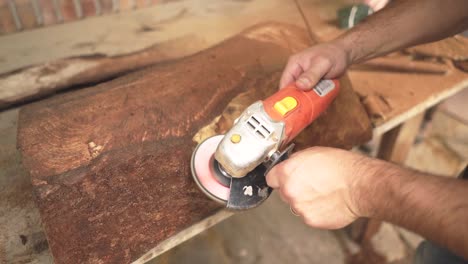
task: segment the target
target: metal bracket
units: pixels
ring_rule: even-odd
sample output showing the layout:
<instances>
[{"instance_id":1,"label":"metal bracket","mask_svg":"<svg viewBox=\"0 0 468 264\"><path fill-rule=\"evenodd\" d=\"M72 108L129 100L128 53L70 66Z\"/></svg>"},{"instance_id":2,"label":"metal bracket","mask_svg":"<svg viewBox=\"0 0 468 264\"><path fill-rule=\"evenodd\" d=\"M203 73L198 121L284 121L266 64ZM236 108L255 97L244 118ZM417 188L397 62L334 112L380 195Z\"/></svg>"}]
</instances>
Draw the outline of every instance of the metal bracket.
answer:
<instances>
[{"instance_id":1,"label":"metal bracket","mask_svg":"<svg viewBox=\"0 0 468 264\"><path fill-rule=\"evenodd\" d=\"M275 165L287 159L290 155L294 147L294 144L290 144L283 152L276 152L270 157L269 161L258 166L244 177L240 178L231 178L229 199L228 199L226 208L234 210L244 210L254 208L258 206L266 200L272 192L272 188L269 187L266 182L266 175Z\"/></svg>"}]
</instances>

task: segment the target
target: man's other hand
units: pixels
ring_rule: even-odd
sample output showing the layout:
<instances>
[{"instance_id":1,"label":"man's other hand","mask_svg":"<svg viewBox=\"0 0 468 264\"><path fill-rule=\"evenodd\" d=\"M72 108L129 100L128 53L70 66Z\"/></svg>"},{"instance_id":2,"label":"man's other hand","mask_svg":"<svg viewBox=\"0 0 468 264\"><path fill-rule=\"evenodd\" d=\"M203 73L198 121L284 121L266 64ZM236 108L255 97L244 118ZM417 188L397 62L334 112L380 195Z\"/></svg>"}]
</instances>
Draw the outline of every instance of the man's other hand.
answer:
<instances>
[{"instance_id":1,"label":"man's other hand","mask_svg":"<svg viewBox=\"0 0 468 264\"><path fill-rule=\"evenodd\" d=\"M328 79L336 78L342 75L345 71L349 64L348 52L337 42L330 42L313 46L290 57L281 77L280 84L280 89L295 81L297 87L304 90L308 90L317 84L319 80L323 78Z\"/></svg>"}]
</instances>

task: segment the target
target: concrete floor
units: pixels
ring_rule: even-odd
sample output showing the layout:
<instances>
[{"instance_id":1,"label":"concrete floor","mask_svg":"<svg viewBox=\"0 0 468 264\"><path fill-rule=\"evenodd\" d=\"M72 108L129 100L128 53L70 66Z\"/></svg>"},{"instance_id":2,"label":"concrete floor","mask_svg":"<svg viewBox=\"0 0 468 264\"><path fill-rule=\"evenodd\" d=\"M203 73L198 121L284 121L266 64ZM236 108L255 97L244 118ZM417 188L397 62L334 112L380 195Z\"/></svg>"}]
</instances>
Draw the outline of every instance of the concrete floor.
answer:
<instances>
[{"instance_id":1,"label":"concrete floor","mask_svg":"<svg viewBox=\"0 0 468 264\"><path fill-rule=\"evenodd\" d=\"M345 254L341 245L339 235L335 232L315 229L307 227L300 218L293 215L287 205L281 201L278 195L274 192L267 202L257 209L237 214L212 228L161 256L151 263L286 263L290 261L297 263L344 263Z\"/></svg>"},{"instance_id":2,"label":"concrete floor","mask_svg":"<svg viewBox=\"0 0 468 264\"><path fill-rule=\"evenodd\" d=\"M16 136L18 109L13 109L4 112L0 112L0 219L0 263L52 263L52 258L48 250L48 244L41 226L39 211L36 206L33 199L33 194L31 181L29 176L23 169L21 165L21 158L16 148Z\"/></svg>"}]
</instances>

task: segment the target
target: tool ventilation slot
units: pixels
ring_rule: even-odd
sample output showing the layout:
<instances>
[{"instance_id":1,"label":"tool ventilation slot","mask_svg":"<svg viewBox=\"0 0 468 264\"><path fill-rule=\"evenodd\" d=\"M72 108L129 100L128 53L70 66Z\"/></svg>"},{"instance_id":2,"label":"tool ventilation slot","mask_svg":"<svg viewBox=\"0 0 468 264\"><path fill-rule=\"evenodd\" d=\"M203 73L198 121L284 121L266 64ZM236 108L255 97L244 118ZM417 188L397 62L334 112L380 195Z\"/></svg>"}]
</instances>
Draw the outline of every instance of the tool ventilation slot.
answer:
<instances>
[{"instance_id":1,"label":"tool ventilation slot","mask_svg":"<svg viewBox=\"0 0 468 264\"><path fill-rule=\"evenodd\" d=\"M266 127L260 123L259 119L254 116L251 116L246 122L249 128L258 136L264 139L268 138L271 134L271 130Z\"/></svg>"}]
</instances>

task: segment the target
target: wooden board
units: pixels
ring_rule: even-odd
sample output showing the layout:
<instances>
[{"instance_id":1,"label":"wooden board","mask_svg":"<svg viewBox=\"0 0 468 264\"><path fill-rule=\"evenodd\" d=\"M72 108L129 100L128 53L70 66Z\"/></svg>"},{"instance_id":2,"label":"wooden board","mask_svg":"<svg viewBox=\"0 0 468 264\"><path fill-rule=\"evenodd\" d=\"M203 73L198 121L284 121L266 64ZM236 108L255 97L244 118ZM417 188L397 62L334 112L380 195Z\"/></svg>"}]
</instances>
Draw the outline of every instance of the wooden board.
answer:
<instances>
[{"instance_id":1,"label":"wooden board","mask_svg":"<svg viewBox=\"0 0 468 264\"><path fill-rule=\"evenodd\" d=\"M454 67L450 61L418 61L407 55L396 53L393 56L374 60L380 67L361 68L357 67L349 71L349 74L356 91L359 95L375 127L375 133L382 134L407 120L412 118L454 94L468 87L468 74ZM368 65L374 63L371 60Z\"/></svg>"},{"instance_id":2,"label":"wooden board","mask_svg":"<svg viewBox=\"0 0 468 264\"><path fill-rule=\"evenodd\" d=\"M179 232L183 232L200 221L216 214L221 208L198 190L190 175L190 157L198 139L223 131L240 110L261 96L273 93L276 89L282 67L291 53L302 49L310 43L306 31L293 26L274 23L268 23L250 29L212 48L183 59L161 64L97 86L53 97L23 108L19 118L18 144L23 156L23 164L31 176L42 219L52 253L57 263L101 263L130 262L162 244ZM342 80L343 90L330 108L299 140L299 146L321 145L347 147L365 142L371 137L370 122L358 99L347 82Z\"/></svg>"},{"instance_id":3,"label":"wooden board","mask_svg":"<svg viewBox=\"0 0 468 264\"><path fill-rule=\"evenodd\" d=\"M456 35L456 36L440 41L414 47L408 48L408 52L416 56L427 57L438 57L458 61L464 61L468 60L468 37L461 35Z\"/></svg>"}]
</instances>

